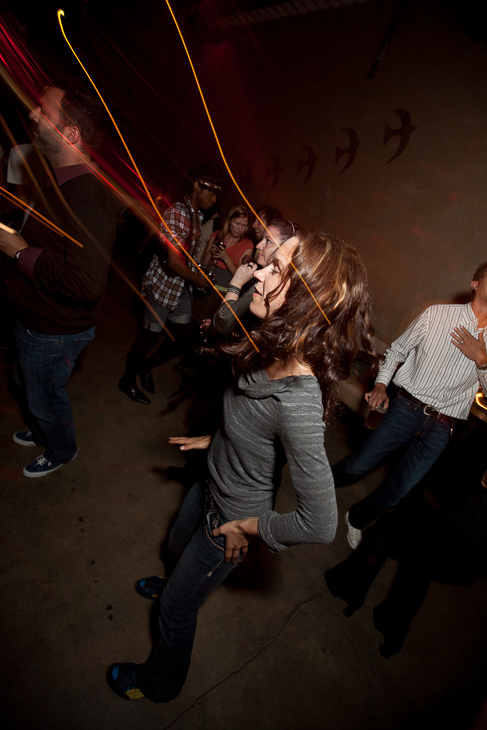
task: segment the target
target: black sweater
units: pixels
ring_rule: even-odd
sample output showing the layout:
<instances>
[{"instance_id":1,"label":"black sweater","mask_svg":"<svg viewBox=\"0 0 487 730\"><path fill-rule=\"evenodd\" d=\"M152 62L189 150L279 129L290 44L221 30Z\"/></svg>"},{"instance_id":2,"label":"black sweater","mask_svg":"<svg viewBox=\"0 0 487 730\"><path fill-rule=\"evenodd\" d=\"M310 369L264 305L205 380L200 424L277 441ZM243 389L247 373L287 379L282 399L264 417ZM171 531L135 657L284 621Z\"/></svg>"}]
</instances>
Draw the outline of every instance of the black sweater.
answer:
<instances>
[{"instance_id":1,"label":"black sweater","mask_svg":"<svg viewBox=\"0 0 487 730\"><path fill-rule=\"evenodd\" d=\"M26 327L43 334L70 334L90 329L96 322L96 315L106 284L116 231L116 212L113 197L100 181L85 166L77 165L70 168L61 168L54 172L61 186L52 183L43 190L44 196L36 206L35 210L57 226L65 235L46 226L31 214L21 234L30 247L21 251L18 261L11 260L7 278L7 292L17 311L18 320ZM81 243L83 247L78 246L68 236Z\"/></svg>"}]
</instances>

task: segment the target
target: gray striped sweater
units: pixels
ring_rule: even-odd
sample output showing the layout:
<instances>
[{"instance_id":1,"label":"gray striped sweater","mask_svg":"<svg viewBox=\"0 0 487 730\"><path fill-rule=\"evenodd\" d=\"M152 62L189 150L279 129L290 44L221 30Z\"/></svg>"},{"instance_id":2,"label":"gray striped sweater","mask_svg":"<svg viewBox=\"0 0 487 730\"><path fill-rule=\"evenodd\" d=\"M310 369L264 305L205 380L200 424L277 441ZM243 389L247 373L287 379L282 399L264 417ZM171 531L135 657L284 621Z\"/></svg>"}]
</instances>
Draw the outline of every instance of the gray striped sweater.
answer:
<instances>
[{"instance_id":1,"label":"gray striped sweater","mask_svg":"<svg viewBox=\"0 0 487 730\"><path fill-rule=\"evenodd\" d=\"M321 392L317 379L313 375L293 376L270 381L264 369L239 378L238 384L225 392L223 421L211 444L208 460L212 495L221 512L230 520L259 516L259 536L272 551L284 550L288 545L310 543L328 543L334 539L337 522L337 509L333 479L324 446L324 425ZM297 509L289 513L279 514L273 509L281 471L287 460L298 503Z\"/></svg>"}]
</instances>

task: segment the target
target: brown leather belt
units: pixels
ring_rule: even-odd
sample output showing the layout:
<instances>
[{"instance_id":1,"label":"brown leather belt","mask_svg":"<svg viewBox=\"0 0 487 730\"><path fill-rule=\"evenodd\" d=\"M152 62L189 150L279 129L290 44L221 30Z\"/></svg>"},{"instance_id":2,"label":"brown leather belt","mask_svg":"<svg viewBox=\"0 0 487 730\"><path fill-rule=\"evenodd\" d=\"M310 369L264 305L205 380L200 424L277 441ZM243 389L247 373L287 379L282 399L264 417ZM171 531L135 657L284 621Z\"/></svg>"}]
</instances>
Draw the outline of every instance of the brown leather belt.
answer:
<instances>
[{"instance_id":1,"label":"brown leather belt","mask_svg":"<svg viewBox=\"0 0 487 730\"><path fill-rule=\"evenodd\" d=\"M450 429L451 433L455 426L455 419L452 417L441 413L437 411L430 406L424 403L414 396L402 388L399 393L403 395L413 403L421 406L425 415L441 422Z\"/></svg>"}]
</instances>

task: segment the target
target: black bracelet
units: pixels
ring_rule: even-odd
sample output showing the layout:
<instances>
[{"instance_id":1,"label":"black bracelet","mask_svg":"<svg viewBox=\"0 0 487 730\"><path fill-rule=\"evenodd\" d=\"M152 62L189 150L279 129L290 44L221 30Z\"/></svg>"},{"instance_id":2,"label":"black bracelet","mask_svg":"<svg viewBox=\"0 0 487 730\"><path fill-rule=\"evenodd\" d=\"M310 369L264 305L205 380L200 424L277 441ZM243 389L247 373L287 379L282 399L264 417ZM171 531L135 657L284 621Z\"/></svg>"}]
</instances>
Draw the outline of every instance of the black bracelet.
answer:
<instances>
[{"instance_id":1,"label":"black bracelet","mask_svg":"<svg viewBox=\"0 0 487 730\"><path fill-rule=\"evenodd\" d=\"M227 289L227 293L232 293L238 296L240 295L241 288L234 285L230 284Z\"/></svg>"}]
</instances>

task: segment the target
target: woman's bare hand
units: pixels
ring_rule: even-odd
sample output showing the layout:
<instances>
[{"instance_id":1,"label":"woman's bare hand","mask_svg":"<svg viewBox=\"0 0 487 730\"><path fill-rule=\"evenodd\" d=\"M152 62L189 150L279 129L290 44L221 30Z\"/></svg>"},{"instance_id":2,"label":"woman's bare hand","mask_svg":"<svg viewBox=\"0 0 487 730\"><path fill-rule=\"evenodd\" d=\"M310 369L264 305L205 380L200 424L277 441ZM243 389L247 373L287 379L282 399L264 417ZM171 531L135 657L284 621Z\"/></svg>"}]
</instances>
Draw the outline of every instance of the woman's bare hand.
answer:
<instances>
[{"instance_id":1,"label":"woman's bare hand","mask_svg":"<svg viewBox=\"0 0 487 730\"><path fill-rule=\"evenodd\" d=\"M237 269L231 280L230 284L241 288L248 282L252 279L255 272L257 268L257 264L248 262L250 263L240 265Z\"/></svg>"},{"instance_id":2,"label":"woman's bare hand","mask_svg":"<svg viewBox=\"0 0 487 730\"><path fill-rule=\"evenodd\" d=\"M169 442L170 444L179 446L180 450L206 449L210 446L212 439L212 435L205 435L207 436L189 437L169 437Z\"/></svg>"},{"instance_id":3,"label":"woman's bare hand","mask_svg":"<svg viewBox=\"0 0 487 730\"><path fill-rule=\"evenodd\" d=\"M228 254L225 250L218 249L218 253L213 257L213 260L218 260L222 261L228 268L228 263L232 261L231 260Z\"/></svg>"},{"instance_id":4,"label":"woman's bare hand","mask_svg":"<svg viewBox=\"0 0 487 730\"><path fill-rule=\"evenodd\" d=\"M224 254L225 250L225 246L220 244L214 243L213 242L210 249L211 253L211 257L213 260L219 258L221 258L223 252Z\"/></svg>"},{"instance_id":5,"label":"woman's bare hand","mask_svg":"<svg viewBox=\"0 0 487 730\"><path fill-rule=\"evenodd\" d=\"M230 562L235 563L244 558L248 552L249 546L249 538L254 537L258 535L258 517L252 517L225 523L211 532L214 537L221 535L225 536L225 562Z\"/></svg>"}]
</instances>

